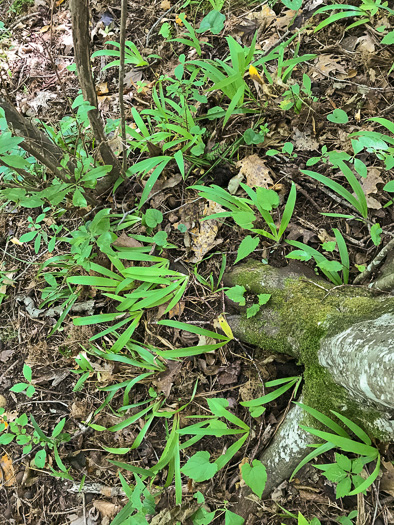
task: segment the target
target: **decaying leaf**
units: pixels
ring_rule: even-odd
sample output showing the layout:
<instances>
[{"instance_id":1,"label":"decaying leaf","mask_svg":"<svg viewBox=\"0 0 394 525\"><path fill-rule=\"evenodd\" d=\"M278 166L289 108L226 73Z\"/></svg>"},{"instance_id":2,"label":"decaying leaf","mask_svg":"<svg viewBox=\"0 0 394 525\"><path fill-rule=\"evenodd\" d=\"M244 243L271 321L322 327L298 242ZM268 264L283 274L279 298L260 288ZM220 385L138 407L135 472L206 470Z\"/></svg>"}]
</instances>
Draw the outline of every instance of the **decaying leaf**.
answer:
<instances>
[{"instance_id":1,"label":"decaying leaf","mask_svg":"<svg viewBox=\"0 0 394 525\"><path fill-rule=\"evenodd\" d=\"M312 75L313 79L324 78L328 75L333 72L338 72L346 74L346 68L337 62L341 59L336 58L332 55L322 54L317 57L315 61L315 67Z\"/></svg>"},{"instance_id":2,"label":"decaying leaf","mask_svg":"<svg viewBox=\"0 0 394 525\"><path fill-rule=\"evenodd\" d=\"M8 454L4 454L0 460L0 481L4 487L9 487L16 483L14 471L12 461Z\"/></svg>"},{"instance_id":3,"label":"decaying leaf","mask_svg":"<svg viewBox=\"0 0 394 525\"><path fill-rule=\"evenodd\" d=\"M256 154L254 154L244 158L236 164L240 168L239 175L244 175L246 178L246 184L250 187L261 187L268 188L268 186L273 185L273 181L269 174L269 170L262 159Z\"/></svg>"},{"instance_id":4,"label":"decaying leaf","mask_svg":"<svg viewBox=\"0 0 394 525\"><path fill-rule=\"evenodd\" d=\"M304 151L314 151L319 149L319 143L313 138L311 136L307 131L300 131L297 127L294 130L293 138L296 149Z\"/></svg>"},{"instance_id":5,"label":"decaying leaf","mask_svg":"<svg viewBox=\"0 0 394 525\"><path fill-rule=\"evenodd\" d=\"M170 394L171 388L180 372L182 368L182 362L174 361L168 361L166 370L157 375L157 380L153 380L157 387L158 391L163 392L166 397L168 398Z\"/></svg>"},{"instance_id":6,"label":"decaying leaf","mask_svg":"<svg viewBox=\"0 0 394 525\"><path fill-rule=\"evenodd\" d=\"M217 220L213 219L209 220L200 221L200 225L194 228L190 231L192 242L192 249L195 254L190 260L193 264L201 261L206 253L222 242L222 239L216 239L219 229L220 224ZM203 216L206 216L224 211L224 209L216 203L211 201L205 205Z\"/></svg>"},{"instance_id":7,"label":"decaying leaf","mask_svg":"<svg viewBox=\"0 0 394 525\"><path fill-rule=\"evenodd\" d=\"M392 496L394 496L394 466L391 462L387 462L383 460L382 465L384 466L383 473L380 483L380 489L386 492Z\"/></svg>"},{"instance_id":8,"label":"decaying leaf","mask_svg":"<svg viewBox=\"0 0 394 525\"><path fill-rule=\"evenodd\" d=\"M93 505L100 513L103 517L114 517L121 509L122 508L118 505L114 505L116 504L103 500L93 500Z\"/></svg>"},{"instance_id":9,"label":"decaying leaf","mask_svg":"<svg viewBox=\"0 0 394 525\"><path fill-rule=\"evenodd\" d=\"M138 241L131 237L130 237L123 231L121 235L118 238L113 244L114 246L132 248L138 248L142 247L142 244Z\"/></svg>"},{"instance_id":10,"label":"decaying leaf","mask_svg":"<svg viewBox=\"0 0 394 525\"><path fill-rule=\"evenodd\" d=\"M171 4L169 0L163 0L160 5L160 7L163 11L167 11L169 8L170 10Z\"/></svg>"},{"instance_id":11,"label":"decaying leaf","mask_svg":"<svg viewBox=\"0 0 394 525\"><path fill-rule=\"evenodd\" d=\"M383 180L380 176L380 170L374 168L368 169L367 178L361 178L360 182L366 196L367 200L367 204L369 208L377 210L382 208L381 204L378 200L371 196L371 194L376 194L378 191L377 184L384 184Z\"/></svg>"}]
</instances>

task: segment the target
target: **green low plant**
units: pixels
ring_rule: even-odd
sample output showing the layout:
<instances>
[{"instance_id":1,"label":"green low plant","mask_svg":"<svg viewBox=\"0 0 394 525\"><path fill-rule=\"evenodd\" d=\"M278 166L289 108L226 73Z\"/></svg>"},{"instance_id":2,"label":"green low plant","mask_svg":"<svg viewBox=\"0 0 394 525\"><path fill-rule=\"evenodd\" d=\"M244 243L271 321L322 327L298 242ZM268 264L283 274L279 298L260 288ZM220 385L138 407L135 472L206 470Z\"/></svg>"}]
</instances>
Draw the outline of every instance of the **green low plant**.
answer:
<instances>
[{"instance_id":1,"label":"green low plant","mask_svg":"<svg viewBox=\"0 0 394 525\"><path fill-rule=\"evenodd\" d=\"M34 394L36 390L32 382L32 370L30 366L25 363L23 366L23 372L22 370L23 375L27 382L28 383L20 382L22 383L17 383L10 388L10 391L17 393L24 393L27 397L31 398Z\"/></svg>"},{"instance_id":2,"label":"green low plant","mask_svg":"<svg viewBox=\"0 0 394 525\"><path fill-rule=\"evenodd\" d=\"M330 178L313 171L307 170L299 170L304 174L320 182L339 195L344 199L359 213L362 218L367 219L368 215L368 208L365 194L360 183L350 168L342 158L338 155L335 161L335 166L339 168L354 192L355 196L343 186ZM326 216L344 217L343 214L331 214L325 214ZM331 155L329 160L333 161L334 159L333 155ZM353 218L353 216L346 216L346 218Z\"/></svg>"},{"instance_id":3,"label":"green low plant","mask_svg":"<svg viewBox=\"0 0 394 525\"><path fill-rule=\"evenodd\" d=\"M213 84L207 91L219 90L231 100L224 115L223 126L224 127L236 108L240 108L244 102L245 93L249 93L249 88L243 77L254 55L257 33L256 33L251 43L250 47L243 47L231 36L225 37L229 48L229 58L226 60L214 59L216 60L193 60L186 62L186 66L201 69Z\"/></svg>"},{"instance_id":4,"label":"green low plant","mask_svg":"<svg viewBox=\"0 0 394 525\"><path fill-rule=\"evenodd\" d=\"M282 378L270 381L265 383L266 388L278 387L273 391L261 397L240 403L243 406L249 408L251 416L255 418L260 417L264 413L266 409L263 405L271 402L279 397L293 387L294 387L293 396L296 396L297 392L302 380L301 376Z\"/></svg>"},{"instance_id":5,"label":"green low plant","mask_svg":"<svg viewBox=\"0 0 394 525\"><path fill-rule=\"evenodd\" d=\"M298 114L300 113L303 105L310 107L310 103L316 102L319 99L313 95L312 90L312 83L309 75L303 74L302 84L295 83L289 86L289 89L283 93L283 100L280 104L280 108L285 111L289 110L293 108L295 113Z\"/></svg>"},{"instance_id":6,"label":"green low plant","mask_svg":"<svg viewBox=\"0 0 394 525\"><path fill-rule=\"evenodd\" d=\"M253 128L249 128L244 132L243 137L244 140L247 145L260 144L264 142L266 134L269 133L269 127L265 124L259 124Z\"/></svg>"},{"instance_id":7,"label":"green low plant","mask_svg":"<svg viewBox=\"0 0 394 525\"><path fill-rule=\"evenodd\" d=\"M57 239L57 236L61 231L63 227L61 225L53 224L49 225L48 228L53 231L54 235L49 238L47 232L42 228L42 223L46 217L46 213L52 208L46 206L41 214L40 213L34 221L31 216L28 216L28 226L31 231L24 234L20 237L19 242L29 242L35 239L34 246L35 253L38 254L41 246L41 242L43 241L47 247L48 252L50 253L54 250Z\"/></svg>"},{"instance_id":8,"label":"green low plant","mask_svg":"<svg viewBox=\"0 0 394 525\"><path fill-rule=\"evenodd\" d=\"M227 259L225 254L222 254L222 260L219 272L216 283L212 272L210 274L207 278L203 277L202 275L198 273L198 264L195 265L193 269L193 273L198 282L204 286L206 286L212 292L218 292L220 289L221 283L224 273L226 267L226 263ZM216 254L212 254L202 260L199 264L209 259Z\"/></svg>"},{"instance_id":9,"label":"green low plant","mask_svg":"<svg viewBox=\"0 0 394 525\"><path fill-rule=\"evenodd\" d=\"M333 230L336 241L331 241L322 243L322 248L328 252L332 252L336 249L338 249L340 257L340 262L335 260L330 260L318 251L302 242L290 240L286 241L289 245L296 247L299 250L294 250L285 257L296 260L307 261L313 258L315 261L317 266L328 279L335 285L348 284L349 278L350 261L346 243L340 231L334 228ZM341 277L338 272L342 272L342 279Z\"/></svg>"},{"instance_id":10,"label":"green low plant","mask_svg":"<svg viewBox=\"0 0 394 525\"><path fill-rule=\"evenodd\" d=\"M141 525L148 525L147 517L154 514L155 510L155 497L144 484L141 478L138 474L134 473L135 483L134 487L128 483L120 472L118 474L120 479L122 488L129 501L111 522L111 525L130 525L134 523Z\"/></svg>"},{"instance_id":11,"label":"green low plant","mask_svg":"<svg viewBox=\"0 0 394 525\"><path fill-rule=\"evenodd\" d=\"M194 48L200 57L202 53L200 42L192 25L187 21L184 13L179 14L179 19L185 27L185 34L180 37L174 38L169 41L172 42L179 42L190 47Z\"/></svg>"},{"instance_id":12,"label":"green low plant","mask_svg":"<svg viewBox=\"0 0 394 525\"><path fill-rule=\"evenodd\" d=\"M56 472L51 466L50 468L54 476L72 479L62 461L58 452L58 445L69 441L71 437L68 433L64 433L63 430L66 422L65 418L61 419L54 428L50 436L46 436L41 429L32 414L30 419L33 429L29 423L29 416L25 413L21 414L14 420L9 421L4 408L0 408L0 445L7 445L14 441L18 445L22 446L22 453L27 455L38 447L42 447L34 454L34 463L37 468L45 468L47 457L47 451L53 451L55 461L61 472ZM17 383L9 389L15 393L23 393L30 398L33 396L36 390L32 382L32 370L28 365L24 364L23 373L27 383Z\"/></svg>"},{"instance_id":13,"label":"green low plant","mask_svg":"<svg viewBox=\"0 0 394 525\"><path fill-rule=\"evenodd\" d=\"M239 285L235 285L225 291L225 295L231 300L237 303L241 306L246 306L246 299L244 295L246 291L245 287ZM258 301L259 302L247 307L246 310L247 318L253 317L259 312L260 308L268 302L272 294L257 294Z\"/></svg>"},{"instance_id":14,"label":"green low plant","mask_svg":"<svg viewBox=\"0 0 394 525\"><path fill-rule=\"evenodd\" d=\"M139 52L137 47L134 43L130 41L125 41L125 64L130 64L137 67L148 65L148 62L143 58ZM120 44L116 42L112 41L108 41L104 44L111 45L117 48L116 50L112 49L102 50L97 51L93 53L91 58L94 58L102 56L116 57L117 59L112 61L104 66L102 69L104 70L110 67L119 67L120 63Z\"/></svg>"},{"instance_id":15,"label":"green low plant","mask_svg":"<svg viewBox=\"0 0 394 525\"><path fill-rule=\"evenodd\" d=\"M216 218L224 218L231 217L236 223L240 227L268 238L278 243L280 240L290 221L294 209L296 198L296 186L292 184L288 198L283 213L280 224L278 229L270 212L279 206L279 196L274 190L258 187L254 190L241 182L241 187L246 193L249 199L232 195L227 191L220 187L215 185L209 187L199 186L192 186L198 191L200 196L217 203L221 206L231 211L221 212L202 218L205 220ZM244 258L257 248L259 241L258 237L253 238L249 236L240 244L236 261L237 262ZM253 210L250 206L255 206L264 220L270 231L254 227L253 224L258 218Z\"/></svg>"},{"instance_id":16,"label":"green low plant","mask_svg":"<svg viewBox=\"0 0 394 525\"><path fill-rule=\"evenodd\" d=\"M299 51L301 40L296 44L294 51L293 49L291 58L285 60L285 53L286 49L298 36L300 32L297 32L287 40L281 43L273 49L267 55L262 52L256 52L257 59L254 63L255 67L261 66L270 85L275 85L282 86L287 83L291 76L297 65L316 58L316 54L307 54L299 56ZM269 73L266 63L273 61L277 65L274 77ZM308 80L303 88L308 89ZM262 58L257 58L260 53L264 55ZM294 98L292 94L290 98Z\"/></svg>"},{"instance_id":17,"label":"green low plant","mask_svg":"<svg viewBox=\"0 0 394 525\"><path fill-rule=\"evenodd\" d=\"M288 156L291 159L296 159L298 155L295 153L293 153L294 147L293 143L289 142L286 142L283 146L281 151L274 149L267 150L266 154L267 156L284 155Z\"/></svg>"},{"instance_id":18,"label":"green low plant","mask_svg":"<svg viewBox=\"0 0 394 525\"><path fill-rule=\"evenodd\" d=\"M307 457L303 459L294 471L291 477L292 480L301 467L318 456L335 448L343 452L358 455L356 459L352 460L342 454L337 454L335 463L320 465L314 465L325 473L326 477L337 484L337 497L350 496L365 492L372 484L380 473L380 451L372 445L372 441L362 428L342 414L331 410L335 417L357 437L359 441L352 438L348 431L333 420L317 410L300 403L295 402L322 425L328 428L332 433L303 425L299 425L302 429L316 436L323 444L315 445L315 449ZM364 466L376 460L376 464L373 471L364 479L360 474Z\"/></svg>"},{"instance_id":19,"label":"green low plant","mask_svg":"<svg viewBox=\"0 0 394 525\"><path fill-rule=\"evenodd\" d=\"M381 9L394 16L394 11L388 7L388 2L382 2L382 0L361 0L360 5L356 6L344 4L339 4L327 5L320 8L314 13L314 16L332 11L340 11L329 16L319 24L313 31L316 32L333 23L346 18L351 18L355 17L360 19L349 25L346 29L347 31L352 28L356 27L363 24L370 23L372 19L378 12Z\"/></svg>"}]
</instances>

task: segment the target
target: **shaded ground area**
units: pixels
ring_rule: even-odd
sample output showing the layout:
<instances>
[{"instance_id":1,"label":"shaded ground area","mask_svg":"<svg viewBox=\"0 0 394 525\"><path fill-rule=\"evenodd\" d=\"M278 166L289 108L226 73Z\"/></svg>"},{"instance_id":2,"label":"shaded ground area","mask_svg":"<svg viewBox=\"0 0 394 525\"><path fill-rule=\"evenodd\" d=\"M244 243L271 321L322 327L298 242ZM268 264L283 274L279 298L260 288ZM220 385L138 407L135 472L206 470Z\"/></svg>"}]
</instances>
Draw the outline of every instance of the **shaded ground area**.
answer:
<instances>
[{"instance_id":1,"label":"shaded ground area","mask_svg":"<svg viewBox=\"0 0 394 525\"><path fill-rule=\"evenodd\" d=\"M184 503L177 508L172 484L161 493L157 488L165 485L169 468L162 469L154 480L155 514L164 517L156 523L191 523L190 516L199 508L194 493L201 491L210 510L235 508L240 479L239 464L247 457L250 462L268 445L292 402L290 394L273 401L263 416L255 419L238 404L264 394L263 382L302 374L302 369L292 360L233 341L218 351L167 363L166 371L139 379L128 399L123 389L116 390L108 405L109 386L127 381L142 374L138 367L89 355L91 366L80 390L74 388L84 372L81 356L88 356L89 339L106 326L74 326L73 317L114 312L113 301L88 285L78 297L85 310L69 314L54 333L60 314L43 304L45 261L67 250L61 241L49 253L46 238L54 224L63 226L62 235L75 230L104 207L126 217L137 205L144 186L132 177L113 195L102 195L96 207L76 209L70 201L58 215L48 214L42 222L42 244L13 242L28 231L29 217L35 221L40 213L8 204L1 209L0 226L3 283L0 319L0 405L6 409L9 421L30 414L46 437L65 418L67 422L55 448L71 479L57 478L51 470L59 471L52 442L34 443L31 452L22 454L23 440L3 445L0 511L6 524L108 524L128 500L119 482L118 467L107 460L126 462L142 469L154 466L162 454L171 432L166 417L154 417L141 444L121 457L102 448L129 448L145 426L142 418L115 431L101 430L119 424L119 408L132 403L127 415L131 417L144 407L147 399L156 399L168 413L187 405L179 414L180 428L208 414L206 398L227 398L230 410L254 429L245 445L212 481L182 484ZM332 227L338 227L338 219L324 216L320 212L350 213L346 202L300 172L311 157L319 157L323 146L353 154L349 133L376 128L366 119L377 116L394 119L394 73L388 74L394 59L393 46L381 46L379 34L369 23L345 32L345 23L332 24L316 34L307 29L295 41L299 54L317 54L294 70L293 78L302 84L304 74L311 78L310 92L304 93L299 111L283 110L288 87L279 81L261 86L248 80L261 110L258 114L234 116L226 128L204 118L210 160L198 167L192 165L186 181L171 164L150 194L148 207L162 211L164 219L160 226L174 247L154 252L171 260L171 269L190 275L190 282L180 303L169 312L169 318L213 330L218 327L218 315L232 312L218 281L225 253L228 269L235 263L238 246L247 233L230 221L200 222L201 216L216 212L190 186L195 183L216 184L224 188L241 171L248 185L269 183L284 201L293 180L297 186L297 204L285 237L315 246L333 240ZM21 112L51 126L72 112L69 101L76 98L79 89L75 74L66 67L73 63L73 48L68 5L60 2L52 10L40 0L17 15L9 12L10 2L0 5L1 18L8 30L0 33L1 72L2 86ZM387 457L383 491L378 481L367 495L335 500L335 486L310 465L291 483L283 483L268 501L261 502L261 514L250 518L249 523L295 523L281 509L330 523L358 508L360 523L393 523L393 477L389 444L380 444ZM162 75L173 75L180 53L196 60L195 51L179 42L167 42L158 32L164 22L170 23L174 37L183 31L176 20L179 10L169 3L130 2L126 37L135 43L143 56L156 55L147 67L127 71L125 86L126 118L131 119L131 106L141 110L151 106L153 84ZM202 57L223 59L229 51L224 36L231 35L247 46L257 29L257 48L266 53L311 18L307 8L297 16L278 3L272 8L237 3L224 6L227 21L219 36L203 36ZM165 308L151 309L132 337L142 345L164 349L206 344L198 334L156 324L164 315ZM384 208L390 197L381 189L393 177L376 165L362 181L373 222L380 222L383 243L390 241L394 232L394 207ZM379 253L364 222L339 220L352 262L351 278L358 274L356 265L366 265ZM92 3L92 51L102 49L106 40L119 40L120 7L103 3ZM93 60L101 113L107 119L119 118L117 68L102 70L106 56ZM235 441L235 436L208 436L180 454L182 463L200 449L220 457ZM253 255L275 266L284 265L290 247L263 240ZM14 384L25 381L23 370L25 364L32 368L33 399L9 390ZM250 146L239 140L245 131L257 124L262 125L263 142ZM125 228L117 246L129 247L127 233L146 234L147 227ZM196 25L210 6L184 8ZM213 91L199 109L201 116L219 103L218 95ZM36 468L31 458L44 447L48 451L44 469ZM326 119L338 107L350 117L346 123ZM94 343L99 351L114 344L111 334ZM95 261L111 269L108 259L101 253ZM292 152L281 150L287 141L294 144ZM368 164L372 157L366 150L361 159ZM220 510L214 523L225 523ZM30 436L35 427L29 422L25 428ZM133 480L131 473L121 470L128 482ZM268 64L268 71L275 77L274 64ZM387 19L380 19L375 25L391 24ZM271 156L265 155L269 149L279 150ZM333 461L333 453L320 461ZM323 163L319 173L329 173ZM94 430L85 423L94 423L99 430ZM172 510L165 519L164 510Z\"/></svg>"}]
</instances>

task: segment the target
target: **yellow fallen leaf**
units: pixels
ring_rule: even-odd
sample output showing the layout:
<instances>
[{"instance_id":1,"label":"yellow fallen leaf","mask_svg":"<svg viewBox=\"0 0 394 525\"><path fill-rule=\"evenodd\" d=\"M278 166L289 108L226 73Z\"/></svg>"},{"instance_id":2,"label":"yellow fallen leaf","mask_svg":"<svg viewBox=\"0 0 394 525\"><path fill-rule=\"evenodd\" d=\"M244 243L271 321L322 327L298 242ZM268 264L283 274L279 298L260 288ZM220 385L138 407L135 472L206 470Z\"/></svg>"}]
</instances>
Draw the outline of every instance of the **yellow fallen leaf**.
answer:
<instances>
[{"instance_id":1,"label":"yellow fallen leaf","mask_svg":"<svg viewBox=\"0 0 394 525\"><path fill-rule=\"evenodd\" d=\"M181 28L183 25L183 23L180 17L177 15L175 20L176 24L180 26ZM186 15L184 15L185 20L186 19Z\"/></svg>"},{"instance_id":2,"label":"yellow fallen leaf","mask_svg":"<svg viewBox=\"0 0 394 525\"><path fill-rule=\"evenodd\" d=\"M227 337L231 339L234 339L234 336L232 332L231 328L227 322L224 315L222 314L221 313L215 321L217 321L220 327Z\"/></svg>"},{"instance_id":3,"label":"yellow fallen leaf","mask_svg":"<svg viewBox=\"0 0 394 525\"><path fill-rule=\"evenodd\" d=\"M264 82L259 74L257 69L251 64L250 65L249 70L249 74L252 79L252 80L256 82L262 86L264 85Z\"/></svg>"},{"instance_id":4,"label":"yellow fallen leaf","mask_svg":"<svg viewBox=\"0 0 394 525\"><path fill-rule=\"evenodd\" d=\"M12 239L11 237L11 242L14 244L21 246L24 244L18 240L20 239L18 239L14 237Z\"/></svg>"}]
</instances>

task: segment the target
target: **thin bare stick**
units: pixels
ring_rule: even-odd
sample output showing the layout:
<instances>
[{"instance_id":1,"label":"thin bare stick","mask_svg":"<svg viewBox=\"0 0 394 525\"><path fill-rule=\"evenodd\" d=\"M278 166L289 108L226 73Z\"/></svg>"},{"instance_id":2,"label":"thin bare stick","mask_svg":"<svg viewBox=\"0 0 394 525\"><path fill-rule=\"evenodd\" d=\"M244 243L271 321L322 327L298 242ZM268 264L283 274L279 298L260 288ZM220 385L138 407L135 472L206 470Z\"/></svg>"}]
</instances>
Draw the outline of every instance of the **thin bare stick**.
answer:
<instances>
[{"instance_id":1,"label":"thin bare stick","mask_svg":"<svg viewBox=\"0 0 394 525\"><path fill-rule=\"evenodd\" d=\"M119 100L121 124L122 148L123 156L122 165L123 173L126 173L127 166L126 145L126 130L125 111L123 94L124 88L124 79L125 73L124 69L125 61L125 52L126 30L127 8L127 0L121 0L121 13L120 36L120 56L119 79Z\"/></svg>"}]
</instances>

